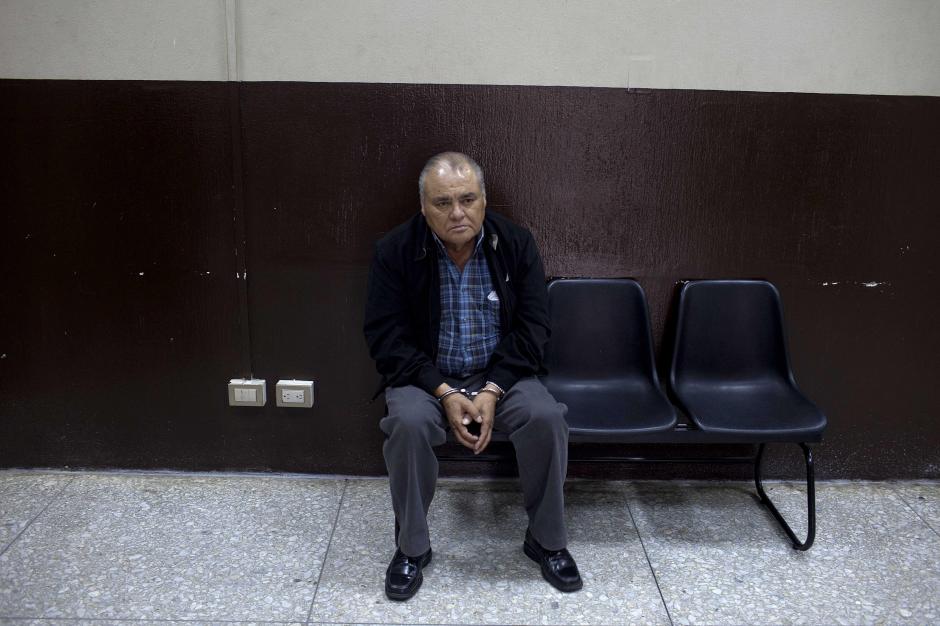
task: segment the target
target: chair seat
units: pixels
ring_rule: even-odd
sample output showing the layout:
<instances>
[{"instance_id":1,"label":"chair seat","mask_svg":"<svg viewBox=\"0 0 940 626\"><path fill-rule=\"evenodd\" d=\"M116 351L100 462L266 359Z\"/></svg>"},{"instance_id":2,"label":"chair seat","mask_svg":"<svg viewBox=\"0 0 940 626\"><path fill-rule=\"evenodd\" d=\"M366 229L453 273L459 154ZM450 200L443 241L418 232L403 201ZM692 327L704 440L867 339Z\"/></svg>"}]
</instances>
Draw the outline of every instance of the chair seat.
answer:
<instances>
[{"instance_id":1,"label":"chair seat","mask_svg":"<svg viewBox=\"0 0 940 626\"><path fill-rule=\"evenodd\" d=\"M674 429L677 419L676 411L659 388L641 379L574 380L547 376L543 382L556 400L568 406L567 418L570 435L590 435L591 440L604 441L615 441L633 434L661 432Z\"/></svg>"},{"instance_id":2,"label":"chair seat","mask_svg":"<svg viewBox=\"0 0 940 626\"><path fill-rule=\"evenodd\" d=\"M794 386L783 380L762 380L731 382L704 380L700 381L687 381L676 387L675 392L683 407L696 425L705 432L722 433L739 436L753 435L756 441L783 438L803 441L819 441L827 423L825 415Z\"/></svg>"}]
</instances>

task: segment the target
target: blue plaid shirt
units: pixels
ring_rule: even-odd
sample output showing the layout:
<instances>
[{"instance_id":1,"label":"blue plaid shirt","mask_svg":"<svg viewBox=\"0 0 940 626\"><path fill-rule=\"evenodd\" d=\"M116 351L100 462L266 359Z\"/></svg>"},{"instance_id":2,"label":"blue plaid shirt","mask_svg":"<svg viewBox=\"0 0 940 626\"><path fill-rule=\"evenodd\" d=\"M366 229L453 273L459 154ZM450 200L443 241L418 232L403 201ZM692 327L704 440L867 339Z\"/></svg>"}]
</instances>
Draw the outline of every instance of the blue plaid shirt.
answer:
<instances>
[{"instance_id":1,"label":"blue plaid shirt","mask_svg":"<svg viewBox=\"0 0 940 626\"><path fill-rule=\"evenodd\" d=\"M483 232L482 227L473 254L462 272L448 255L442 242L434 236L440 250L438 257L441 299L441 315L438 345L437 368L446 376L457 378L466 378L484 369L500 339L500 301L493 287L487 262L482 248Z\"/></svg>"}]
</instances>

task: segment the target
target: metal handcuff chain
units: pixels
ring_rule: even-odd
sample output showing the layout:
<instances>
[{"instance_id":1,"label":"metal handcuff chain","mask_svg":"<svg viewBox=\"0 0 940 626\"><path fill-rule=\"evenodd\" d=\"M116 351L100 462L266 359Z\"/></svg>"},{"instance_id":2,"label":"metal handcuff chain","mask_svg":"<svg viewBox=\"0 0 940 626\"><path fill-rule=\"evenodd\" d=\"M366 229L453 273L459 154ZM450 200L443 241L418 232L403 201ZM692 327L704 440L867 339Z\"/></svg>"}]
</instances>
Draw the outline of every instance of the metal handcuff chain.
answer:
<instances>
[{"instance_id":1,"label":"metal handcuff chain","mask_svg":"<svg viewBox=\"0 0 940 626\"><path fill-rule=\"evenodd\" d=\"M437 399L440 403L448 396L459 392L469 399L471 399L482 393L492 393L496 398L498 402L503 395L495 390L487 388L480 389L480 390L471 392L464 388L451 388L440 395Z\"/></svg>"}]
</instances>

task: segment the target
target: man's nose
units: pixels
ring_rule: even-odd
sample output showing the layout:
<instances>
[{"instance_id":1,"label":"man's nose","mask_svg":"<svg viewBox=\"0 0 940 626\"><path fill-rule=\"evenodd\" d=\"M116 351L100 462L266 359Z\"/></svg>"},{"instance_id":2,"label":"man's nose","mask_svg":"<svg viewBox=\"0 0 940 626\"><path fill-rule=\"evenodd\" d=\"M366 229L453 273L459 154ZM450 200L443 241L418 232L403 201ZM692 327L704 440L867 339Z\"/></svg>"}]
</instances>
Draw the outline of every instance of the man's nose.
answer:
<instances>
[{"instance_id":1,"label":"man's nose","mask_svg":"<svg viewBox=\"0 0 940 626\"><path fill-rule=\"evenodd\" d=\"M455 201L451 208L450 218L455 220L459 220L463 218L465 214L462 206L459 201Z\"/></svg>"}]
</instances>

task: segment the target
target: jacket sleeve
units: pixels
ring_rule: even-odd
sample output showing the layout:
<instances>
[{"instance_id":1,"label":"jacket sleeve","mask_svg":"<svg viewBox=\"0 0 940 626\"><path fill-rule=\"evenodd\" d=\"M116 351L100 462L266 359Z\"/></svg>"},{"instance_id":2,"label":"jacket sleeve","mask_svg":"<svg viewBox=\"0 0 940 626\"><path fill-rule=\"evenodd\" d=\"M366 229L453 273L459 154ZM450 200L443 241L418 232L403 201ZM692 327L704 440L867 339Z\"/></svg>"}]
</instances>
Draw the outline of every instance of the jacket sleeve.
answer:
<instances>
[{"instance_id":1,"label":"jacket sleeve","mask_svg":"<svg viewBox=\"0 0 940 626\"><path fill-rule=\"evenodd\" d=\"M415 385L433 395L435 390L445 379L426 353L418 348L413 328L408 319L408 304L404 276L393 268L377 245L368 277L367 300L364 319L364 332L371 356L376 361L376 367L389 386Z\"/></svg>"},{"instance_id":2,"label":"jacket sleeve","mask_svg":"<svg viewBox=\"0 0 940 626\"><path fill-rule=\"evenodd\" d=\"M520 378L540 374L545 350L550 334L547 294L543 266L534 239L529 232L525 231L526 235L520 255L518 270L512 276L515 286L516 302L509 332L504 335L491 357L488 378L507 392Z\"/></svg>"}]
</instances>

